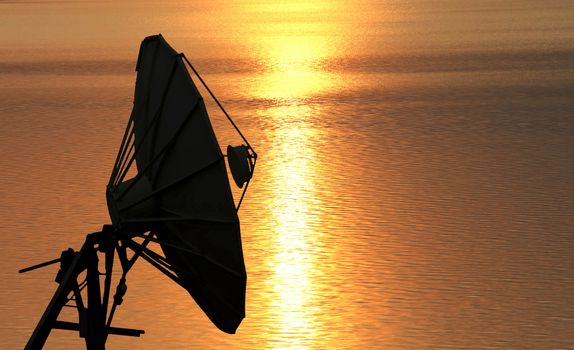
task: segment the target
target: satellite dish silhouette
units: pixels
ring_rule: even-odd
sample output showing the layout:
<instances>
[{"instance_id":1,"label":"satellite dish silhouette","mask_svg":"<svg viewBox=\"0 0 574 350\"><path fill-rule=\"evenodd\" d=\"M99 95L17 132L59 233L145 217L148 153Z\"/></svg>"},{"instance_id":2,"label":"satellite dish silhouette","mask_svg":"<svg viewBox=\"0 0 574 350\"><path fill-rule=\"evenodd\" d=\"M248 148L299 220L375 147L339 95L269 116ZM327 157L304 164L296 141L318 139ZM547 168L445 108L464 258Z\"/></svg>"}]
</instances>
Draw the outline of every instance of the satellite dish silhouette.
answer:
<instances>
[{"instance_id":1,"label":"satellite dish silhouette","mask_svg":"<svg viewBox=\"0 0 574 350\"><path fill-rule=\"evenodd\" d=\"M79 331L89 349L104 349L109 334L140 336L144 331L111 326L112 319L127 290L126 276L137 259L141 257L188 291L214 325L224 332L234 333L245 316L246 271L243 258L238 211L254 171L257 155L246 139L186 57L176 52L160 34L145 38L141 44L136 69L137 73L134 104L106 190L107 203L112 225L104 225L102 231L88 235L80 251L65 250L60 258L20 270L24 272L59 262L60 269L56 278L59 286L25 348L41 349L53 328ZM191 69L246 144L226 147L230 170L235 182L243 191L236 206L230 187L225 160L213 129L202 97L192 79L187 67ZM58 316L63 306L74 306L79 310L79 323L59 321ZM112 269L116 253L121 264L122 273L110 306ZM105 255L104 291L100 291L100 273L98 269L98 251ZM162 255L149 248L150 242L160 244ZM85 283L78 280L85 270ZM87 288L87 299L81 292ZM135 170L138 174L127 179Z\"/></svg>"}]
</instances>

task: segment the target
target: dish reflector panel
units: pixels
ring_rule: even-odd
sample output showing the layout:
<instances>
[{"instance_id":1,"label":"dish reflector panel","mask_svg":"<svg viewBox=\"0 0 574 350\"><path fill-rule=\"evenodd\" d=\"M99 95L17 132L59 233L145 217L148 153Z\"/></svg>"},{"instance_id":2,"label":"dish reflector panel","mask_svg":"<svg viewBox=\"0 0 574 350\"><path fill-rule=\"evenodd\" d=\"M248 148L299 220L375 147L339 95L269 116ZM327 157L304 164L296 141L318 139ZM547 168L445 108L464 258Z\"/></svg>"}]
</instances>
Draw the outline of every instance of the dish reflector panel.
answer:
<instances>
[{"instance_id":1,"label":"dish reflector panel","mask_svg":"<svg viewBox=\"0 0 574 350\"><path fill-rule=\"evenodd\" d=\"M139 173L131 179L123 180L121 166L115 168L108 190L108 205L114 226L129 232L151 231L156 234L169 263L176 272L179 284L187 290L215 325L226 333L234 333L245 315L245 297L246 275L241 244L240 227L223 156L210 122L203 99L191 78L182 58L160 35L147 37L141 44L137 66L137 76L134 103L131 119L134 141L134 157Z\"/></svg>"}]
</instances>

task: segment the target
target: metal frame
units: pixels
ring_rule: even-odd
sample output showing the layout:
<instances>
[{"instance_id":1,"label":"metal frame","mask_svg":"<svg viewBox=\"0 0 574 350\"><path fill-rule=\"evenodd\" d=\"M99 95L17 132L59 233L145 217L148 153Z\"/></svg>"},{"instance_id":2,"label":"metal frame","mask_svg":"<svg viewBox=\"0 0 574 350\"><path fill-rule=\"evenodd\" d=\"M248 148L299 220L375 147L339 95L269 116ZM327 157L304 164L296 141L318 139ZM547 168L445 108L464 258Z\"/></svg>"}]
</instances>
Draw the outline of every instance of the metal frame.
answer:
<instances>
[{"instance_id":1,"label":"metal frame","mask_svg":"<svg viewBox=\"0 0 574 350\"><path fill-rule=\"evenodd\" d=\"M80 337L84 338L87 350L104 350L108 335L139 336L146 332L143 330L115 327L111 325L117 306L121 305L127 289L126 275L139 257L144 259L178 284L182 283L176 272L177 268L164 257L147 247L150 242L166 243L157 239L152 231L146 234L117 231L112 225L104 225L102 231L88 234L81 249L77 252L70 248L62 252L61 257L20 270L20 274L60 262L60 268L55 279L59 285L24 349L29 350L42 349L52 329L59 329L79 332ZM110 298L112 271L116 253L122 268L122 273L110 306ZM78 310L78 323L59 320L57 319L63 307L72 307ZM98 253L102 253L104 257L105 272L100 274ZM100 276L104 276L103 292L100 288ZM143 242L139 243L133 240L134 236L143 238ZM127 248L134 252L133 256L128 259ZM80 275L85 272L85 280L79 281ZM171 244L174 249L189 250ZM180 275L183 270L177 270ZM86 296L81 295L86 290Z\"/></svg>"}]
</instances>

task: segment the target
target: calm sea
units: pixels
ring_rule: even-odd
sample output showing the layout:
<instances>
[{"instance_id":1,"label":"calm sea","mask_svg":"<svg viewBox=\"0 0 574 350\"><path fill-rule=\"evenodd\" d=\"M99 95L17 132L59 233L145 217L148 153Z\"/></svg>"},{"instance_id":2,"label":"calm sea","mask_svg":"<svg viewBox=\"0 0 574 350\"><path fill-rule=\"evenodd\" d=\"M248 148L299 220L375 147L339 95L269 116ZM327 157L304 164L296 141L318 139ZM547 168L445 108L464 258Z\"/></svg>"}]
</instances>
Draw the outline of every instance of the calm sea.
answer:
<instances>
[{"instance_id":1,"label":"calm sea","mask_svg":"<svg viewBox=\"0 0 574 350\"><path fill-rule=\"evenodd\" d=\"M103 194L132 104L136 59L141 39L160 32L177 50L185 52L260 154L256 175L240 212L248 280L246 317L235 336L218 331L184 291L143 261L128 276L128 292L113 324L147 330L142 338L110 337L111 349L574 349L574 3L570 1L474 1L444 0L382 1L169 1L0 1L0 349L22 349L55 289L56 265L18 276L17 269L57 257L67 247L79 248L85 236L109 222ZM84 345L75 332L53 331L46 349L78 349ZM233 139L230 127L213 108L212 119L223 147ZM74 321L76 316L67 310L61 318Z\"/></svg>"}]
</instances>

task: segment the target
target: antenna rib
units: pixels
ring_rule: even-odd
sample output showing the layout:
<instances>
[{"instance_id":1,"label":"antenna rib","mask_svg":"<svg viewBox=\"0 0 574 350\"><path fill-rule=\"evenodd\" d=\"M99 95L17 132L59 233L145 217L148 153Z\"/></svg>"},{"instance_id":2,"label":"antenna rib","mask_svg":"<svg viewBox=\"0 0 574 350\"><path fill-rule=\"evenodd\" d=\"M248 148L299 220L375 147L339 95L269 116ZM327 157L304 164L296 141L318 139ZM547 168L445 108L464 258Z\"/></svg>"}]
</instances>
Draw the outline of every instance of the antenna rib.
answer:
<instances>
[{"instance_id":1,"label":"antenna rib","mask_svg":"<svg viewBox=\"0 0 574 350\"><path fill-rule=\"evenodd\" d=\"M136 176L132 182L126 187L116 200L121 200L125 195L143 176L162 155L168 151L171 150L179 134L193 114L196 111L199 104L197 101L196 103L186 118L178 128L173 136L170 140L154 157Z\"/></svg>"},{"instance_id":2,"label":"antenna rib","mask_svg":"<svg viewBox=\"0 0 574 350\"><path fill-rule=\"evenodd\" d=\"M205 82L191 63L186 56L182 53L181 55L185 61L189 66L213 99L224 114L241 137L248 147L256 155L255 151L253 149L243 134L219 101Z\"/></svg>"},{"instance_id":3,"label":"antenna rib","mask_svg":"<svg viewBox=\"0 0 574 350\"><path fill-rule=\"evenodd\" d=\"M166 97L172 82L175 71L177 67L178 60L175 59L167 82L163 92L160 104L153 119L147 127L140 141L136 147L134 142L131 148L135 148L135 153L131 157L125 169L121 175L116 183L117 184L121 183L125 177L135 158L141 149L142 145L149 133L149 132L159 119L160 115L161 116Z\"/></svg>"},{"instance_id":4,"label":"antenna rib","mask_svg":"<svg viewBox=\"0 0 574 350\"><path fill-rule=\"evenodd\" d=\"M224 157L218 157L218 158L199 169L198 169L193 172L173 181L173 182L163 186L160 188L153 191L141 198L125 207L121 208L120 212L127 210L141 203L157 194L169 189L173 186L204 171L212 166L217 164Z\"/></svg>"}]
</instances>

